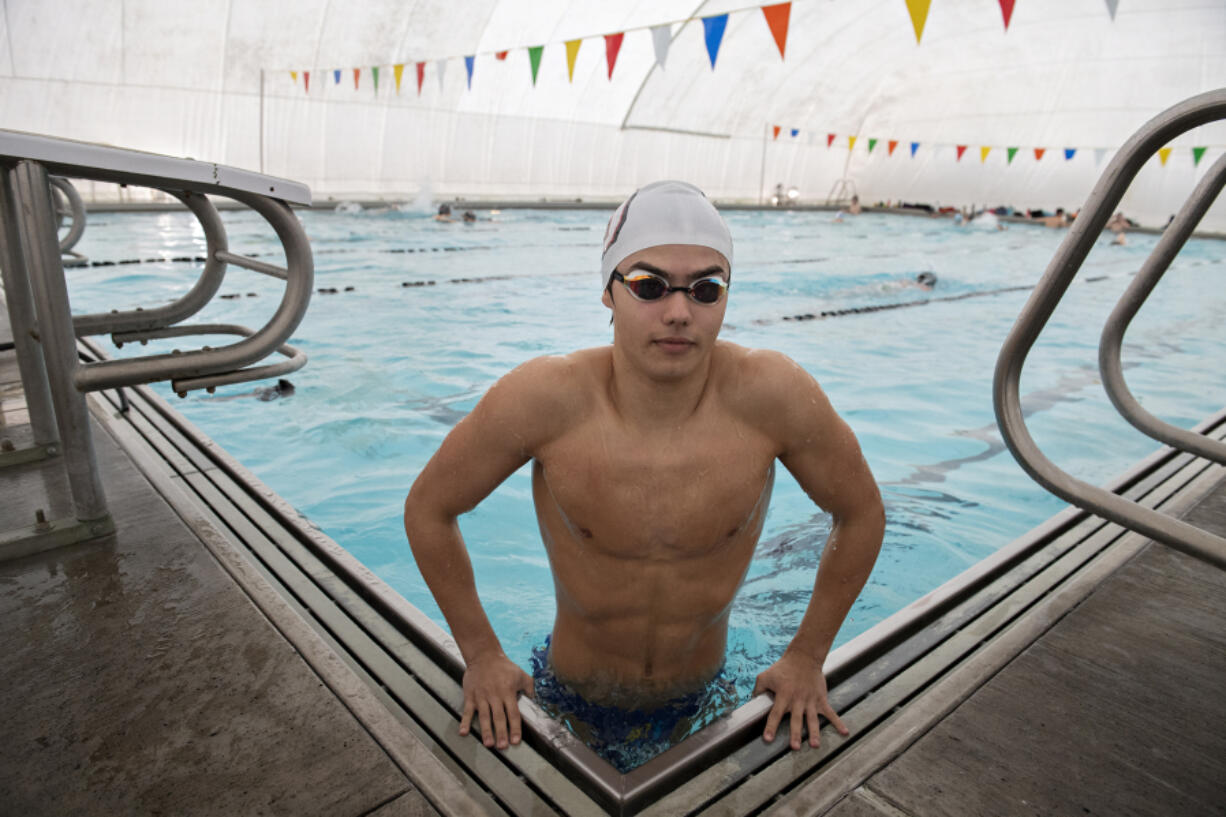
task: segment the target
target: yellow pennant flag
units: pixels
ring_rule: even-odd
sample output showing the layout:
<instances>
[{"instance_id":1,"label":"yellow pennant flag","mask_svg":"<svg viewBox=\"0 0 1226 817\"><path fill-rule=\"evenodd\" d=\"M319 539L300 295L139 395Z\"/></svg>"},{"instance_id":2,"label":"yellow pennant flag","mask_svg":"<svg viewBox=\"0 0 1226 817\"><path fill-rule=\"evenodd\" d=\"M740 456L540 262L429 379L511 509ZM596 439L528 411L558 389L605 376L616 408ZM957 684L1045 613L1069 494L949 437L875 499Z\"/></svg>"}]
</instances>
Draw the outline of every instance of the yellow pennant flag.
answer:
<instances>
[{"instance_id":1,"label":"yellow pennant flag","mask_svg":"<svg viewBox=\"0 0 1226 817\"><path fill-rule=\"evenodd\" d=\"M991 150L991 146L981 146L980 150L981 156L981 163L984 163Z\"/></svg>"},{"instance_id":2,"label":"yellow pennant flag","mask_svg":"<svg viewBox=\"0 0 1226 817\"><path fill-rule=\"evenodd\" d=\"M573 75L575 63L582 42L581 38L565 42L568 70L568 81L573 82Z\"/></svg>"},{"instance_id":3,"label":"yellow pennant flag","mask_svg":"<svg viewBox=\"0 0 1226 817\"><path fill-rule=\"evenodd\" d=\"M296 83L298 78L298 72L296 71L290 71L290 74L294 83Z\"/></svg>"},{"instance_id":4,"label":"yellow pennant flag","mask_svg":"<svg viewBox=\"0 0 1226 817\"><path fill-rule=\"evenodd\" d=\"M855 141L856 143L857 136L853 135L848 136L849 142L849 151L854 149Z\"/></svg>"},{"instance_id":5,"label":"yellow pennant flag","mask_svg":"<svg viewBox=\"0 0 1226 817\"><path fill-rule=\"evenodd\" d=\"M1158 152L1160 160L1161 165L1164 167L1173 149L1169 147L1163 147L1165 148L1160 148Z\"/></svg>"},{"instance_id":6,"label":"yellow pennant flag","mask_svg":"<svg viewBox=\"0 0 1226 817\"><path fill-rule=\"evenodd\" d=\"M928 14L931 0L906 0L906 5L912 21L917 40L917 45L920 42Z\"/></svg>"},{"instance_id":7,"label":"yellow pennant flag","mask_svg":"<svg viewBox=\"0 0 1226 817\"><path fill-rule=\"evenodd\" d=\"M404 64L395 64L393 67L394 77L396 89L396 93L399 94L400 90L402 76L404 69Z\"/></svg>"}]
</instances>

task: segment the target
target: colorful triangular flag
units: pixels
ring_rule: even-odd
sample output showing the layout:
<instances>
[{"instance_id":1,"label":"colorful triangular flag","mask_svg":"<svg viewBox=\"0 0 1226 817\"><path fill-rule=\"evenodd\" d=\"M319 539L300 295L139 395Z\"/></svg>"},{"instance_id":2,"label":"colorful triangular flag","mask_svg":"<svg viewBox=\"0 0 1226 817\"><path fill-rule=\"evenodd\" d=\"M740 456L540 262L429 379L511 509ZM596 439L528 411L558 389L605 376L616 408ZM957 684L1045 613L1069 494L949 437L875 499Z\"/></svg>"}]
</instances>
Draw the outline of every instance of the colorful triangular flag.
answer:
<instances>
[{"instance_id":1,"label":"colorful triangular flag","mask_svg":"<svg viewBox=\"0 0 1226 817\"><path fill-rule=\"evenodd\" d=\"M652 27L651 32L656 62L663 70L672 38L670 25L666 24Z\"/></svg>"},{"instance_id":2,"label":"colorful triangular flag","mask_svg":"<svg viewBox=\"0 0 1226 817\"><path fill-rule=\"evenodd\" d=\"M1042 159L1045 153L1046 148L1034 148L1034 152L1035 160L1038 161Z\"/></svg>"},{"instance_id":3,"label":"colorful triangular flag","mask_svg":"<svg viewBox=\"0 0 1226 817\"><path fill-rule=\"evenodd\" d=\"M791 1L773 5L760 7L777 46L782 60L785 56L785 51L790 12Z\"/></svg>"},{"instance_id":4,"label":"colorful triangular flag","mask_svg":"<svg viewBox=\"0 0 1226 817\"><path fill-rule=\"evenodd\" d=\"M833 133L827 133L827 148L831 147L837 135Z\"/></svg>"},{"instance_id":5,"label":"colorful triangular flag","mask_svg":"<svg viewBox=\"0 0 1226 817\"><path fill-rule=\"evenodd\" d=\"M991 146L981 146L980 150L981 158L981 164L986 162L986 159L989 154L991 150Z\"/></svg>"},{"instance_id":6,"label":"colorful triangular flag","mask_svg":"<svg viewBox=\"0 0 1226 817\"><path fill-rule=\"evenodd\" d=\"M503 50L495 53L495 58L500 61L504 61L508 58L509 51Z\"/></svg>"},{"instance_id":7,"label":"colorful triangular flag","mask_svg":"<svg viewBox=\"0 0 1226 817\"><path fill-rule=\"evenodd\" d=\"M928 14L931 0L906 0L906 5L912 21L917 40L917 44L920 43Z\"/></svg>"},{"instance_id":8,"label":"colorful triangular flag","mask_svg":"<svg viewBox=\"0 0 1226 817\"><path fill-rule=\"evenodd\" d=\"M858 137L855 135L851 135L847 138L849 139L848 145L849 151L854 150L854 146L856 141Z\"/></svg>"},{"instance_id":9,"label":"colorful triangular flag","mask_svg":"<svg viewBox=\"0 0 1226 817\"><path fill-rule=\"evenodd\" d=\"M1011 164L1017 152L1019 151L1019 147L1007 147L1007 164Z\"/></svg>"},{"instance_id":10,"label":"colorful triangular flag","mask_svg":"<svg viewBox=\"0 0 1226 817\"><path fill-rule=\"evenodd\" d=\"M887 144L888 151L887 156L891 156L899 143L899 141L895 139L896 140L889 140Z\"/></svg>"},{"instance_id":11,"label":"colorful triangular flag","mask_svg":"<svg viewBox=\"0 0 1226 817\"><path fill-rule=\"evenodd\" d=\"M772 138L776 141L781 130L781 127L777 125L773 125L772 128L773 135Z\"/></svg>"},{"instance_id":12,"label":"colorful triangular flag","mask_svg":"<svg viewBox=\"0 0 1226 817\"><path fill-rule=\"evenodd\" d=\"M373 66L371 70L374 92L377 96L378 87L379 69L378 66Z\"/></svg>"},{"instance_id":13,"label":"colorful triangular flag","mask_svg":"<svg viewBox=\"0 0 1226 817\"><path fill-rule=\"evenodd\" d=\"M465 67L466 65L467 81L467 86L468 90L471 90L471 84L473 75L475 60L475 55L464 56Z\"/></svg>"},{"instance_id":14,"label":"colorful triangular flag","mask_svg":"<svg viewBox=\"0 0 1226 817\"><path fill-rule=\"evenodd\" d=\"M701 18L704 29L704 36L712 70L714 70L719 49L726 27L728 14L724 14Z\"/></svg>"},{"instance_id":15,"label":"colorful triangular flag","mask_svg":"<svg viewBox=\"0 0 1226 817\"><path fill-rule=\"evenodd\" d=\"M913 159L916 154L918 148L920 144L919 142L914 142L914 141L910 143L910 154Z\"/></svg>"},{"instance_id":16,"label":"colorful triangular flag","mask_svg":"<svg viewBox=\"0 0 1226 817\"><path fill-rule=\"evenodd\" d=\"M404 68L404 64L394 64L393 66L394 80L397 94L399 96Z\"/></svg>"},{"instance_id":17,"label":"colorful triangular flag","mask_svg":"<svg viewBox=\"0 0 1226 817\"><path fill-rule=\"evenodd\" d=\"M296 85L298 77L298 72L296 71L292 71L288 72L290 73L292 80Z\"/></svg>"},{"instance_id":18,"label":"colorful triangular flag","mask_svg":"<svg viewBox=\"0 0 1226 817\"><path fill-rule=\"evenodd\" d=\"M1115 18L1119 0L1106 0L1106 3L1111 20L1114 21Z\"/></svg>"},{"instance_id":19,"label":"colorful triangular flag","mask_svg":"<svg viewBox=\"0 0 1226 817\"><path fill-rule=\"evenodd\" d=\"M967 145L956 145L956 149L957 155L956 161L960 161L963 155L967 148Z\"/></svg>"},{"instance_id":20,"label":"colorful triangular flag","mask_svg":"<svg viewBox=\"0 0 1226 817\"><path fill-rule=\"evenodd\" d=\"M624 38L624 33L615 33L617 34L605 35L606 57L608 72L608 79L611 79L616 61Z\"/></svg>"},{"instance_id":21,"label":"colorful triangular flag","mask_svg":"<svg viewBox=\"0 0 1226 817\"><path fill-rule=\"evenodd\" d=\"M334 80L334 84L339 84L341 77L342 71L339 69L335 69L333 72Z\"/></svg>"},{"instance_id":22,"label":"colorful triangular flag","mask_svg":"<svg viewBox=\"0 0 1226 817\"><path fill-rule=\"evenodd\" d=\"M538 73L544 46L533 46L528 48L533 86L536 84Z\"/></svg>"},{"instance_id":23,"label":"colorful triangular flag","mask_svg":"<svg viewBox=\"0 0 1226 817\"><path fill-rule=\"evenodd\" d=\"M1066 161L1067 161L1072 159L1076 153L1077 148L1064 148L1064 155Z\"/></svg>"},{"instance_id":24,"label":"colorful triangular flag","mask_svg":"<svg viewBox=\"0 0 1226 817\"><path fill-rule=\"evenodd\" d=\"M444 78L447 65L447 61L445 58L436 60L436 64L438 83L440 91L444 88Z\"/></svg>"},{"instance_id":25,"label":"colorful triangular flag","mask_svg":"<svg viewBox=\"0 0 1226 817\"><path fill-rule=\"evenodd\" d=\"M309 93L309 85L310 71L303 71L304 86L304 90Z\"/></svg>"},{"instance_id":26,"label":"colorful triangular flag","mask_svg":"<svg viewBox=\"0 0 1226 817\"><path fill-rule=\"evenodd\" d=\"M582 43L582 39L576 39L565 42L568 71L569 82L573 82L574 67L578 52Z\"/></svg>"},{"instance_id":27,"label":"colorful triangular flag","mask_svg":"<svg viewBox=\"0 0 1226 817\"><path fill-rule=\"evenodd\" d=\"M1004 21L1004 26L1006 32L1009 26L1014 7L1015 0L999 0L1000 5Z\"/></svg>"},{"instance_id":28,"label":"colorful triangular flag","mask_svg":"<svg viewBox=\"0 0 1226 817\"><path fill-rule=\"evenodd\" d=\"M1192 147L1191 149L1194 161L1194 167L1198 166L1206 151L1206 147Z\"/></svg>"},{"instance_id":29,"label":"colorful triangular flag","mask_svg":"<svg viewBox=\"0 0 1226 817\"><path fill-rule=\"evenodd\" d=\"M871 154L879 140L876 138L869 138L868 143L868 153Z\"/></svg>"},{"instance_id":30,"label":"colorful triangular flag","mask_svg":"<svg viewBox=\"0 0 1226 817\"><path fill-rule=\"evenodd\" d=\"M415 63L418 97L421 93L424 76L425 62L417 62Z\"/></svg>"},{"instance_id":31,"label":"colorful triangular flag","mask_svg":"<svg viewBox=\"0 0 1226 817\"><path fill-rule=\"evenodd\" d=\"M1159 148L1158 153L1160 160L1161 165L1164 167L1173 149L1169 147Z\"/></svg>"},{"instance_id":32,"label":"colorful triangular flag","mask_svg":"<svg viewBox=\"0 0 1226 817\"><path fill-rule=\"evenodd\" d=\"M359 88L360 68L355 68L351 70L353 71L354 89L356 90Z\"/></svg>"},{"instance_id":33,"label":"colorful triangular flag","mask_svg":"<svg viewBox=\"0 0 1226 817\"><path fill-rule=\"evenodd\" d=\"M796 138L799 134L799 129L797 128L793 128L790 130L790 134L792 138Z\"/></svg>"}]
</instances>

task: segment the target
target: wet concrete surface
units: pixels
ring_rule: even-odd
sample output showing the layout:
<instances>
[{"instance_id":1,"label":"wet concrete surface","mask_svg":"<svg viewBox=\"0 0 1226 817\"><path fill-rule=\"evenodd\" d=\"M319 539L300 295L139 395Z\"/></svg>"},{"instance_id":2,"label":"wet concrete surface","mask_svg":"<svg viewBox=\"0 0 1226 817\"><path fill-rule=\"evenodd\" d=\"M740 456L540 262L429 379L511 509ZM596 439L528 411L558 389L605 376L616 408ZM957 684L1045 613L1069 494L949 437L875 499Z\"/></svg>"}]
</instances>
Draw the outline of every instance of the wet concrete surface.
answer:
<instances>
[{"instance_id":1,"label":"wet concrete surface","mask_svg":"<svg viewBox=\"0 0 1226 817\"><path fill-rule=\"evenodd\" d=\"M94 425L94 440L118 534L104 539L0 563L0 713L0 815L38 815L433 815L434 811L385 752L248 598L103 430ZM0 470L0 530L15 528L63 487L57 460Z\"/></svg>"}]
</instances>

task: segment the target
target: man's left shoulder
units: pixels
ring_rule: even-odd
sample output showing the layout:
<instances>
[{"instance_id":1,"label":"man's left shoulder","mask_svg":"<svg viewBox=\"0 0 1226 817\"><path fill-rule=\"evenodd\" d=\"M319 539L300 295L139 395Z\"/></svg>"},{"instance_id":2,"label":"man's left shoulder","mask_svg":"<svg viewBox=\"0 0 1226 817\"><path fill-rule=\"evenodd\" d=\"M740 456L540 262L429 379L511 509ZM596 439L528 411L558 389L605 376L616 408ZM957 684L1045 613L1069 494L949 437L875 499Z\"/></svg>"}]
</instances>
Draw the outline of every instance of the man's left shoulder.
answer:
<instances>
[{"instance_id":1,"label":"man's left shoulder","mask_svg":"<svg viewBox=\"0 0 1226 817\"><path fill-rule=\"evenodd\" d=\"M748 412L757 419L765 419L791 409L810 407L815 400L824 401L820 387L811 374L785 354L774 350L749 348L721 341L718 354L721 389L728 403Z\"/></svg>"}]
</instances>

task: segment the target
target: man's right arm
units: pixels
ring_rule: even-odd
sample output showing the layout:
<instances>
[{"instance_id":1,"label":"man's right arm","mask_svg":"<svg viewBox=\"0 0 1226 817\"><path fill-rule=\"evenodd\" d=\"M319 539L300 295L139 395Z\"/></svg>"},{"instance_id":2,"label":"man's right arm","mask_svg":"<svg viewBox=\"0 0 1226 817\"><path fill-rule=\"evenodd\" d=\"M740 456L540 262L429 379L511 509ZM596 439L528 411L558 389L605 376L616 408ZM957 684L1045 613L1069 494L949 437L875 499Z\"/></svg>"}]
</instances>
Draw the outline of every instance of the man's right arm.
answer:
<instances>
[{"instance_id":1,"label":"man's right arm","mask_svg":"<svg viewBox=\"0 0 1226 817\"><path fill-rule=\"evenodd\" d=\"M467 734L474 715L479 719L484 745L504 747L520 740L521 728L517 704L518 691L532 695L532 679L507 658L479 601L470 561L458 526L459 515L472 509L555 435L567 416L566 384L571 364L566 358L539 358L514 369L491 388L469 415L455 426L415 482L405 502L404 523L412 551L423 576L446 619L466 663L464 682L465 707L461 722L461 734Z\"/></svg>"}]
</instances>

